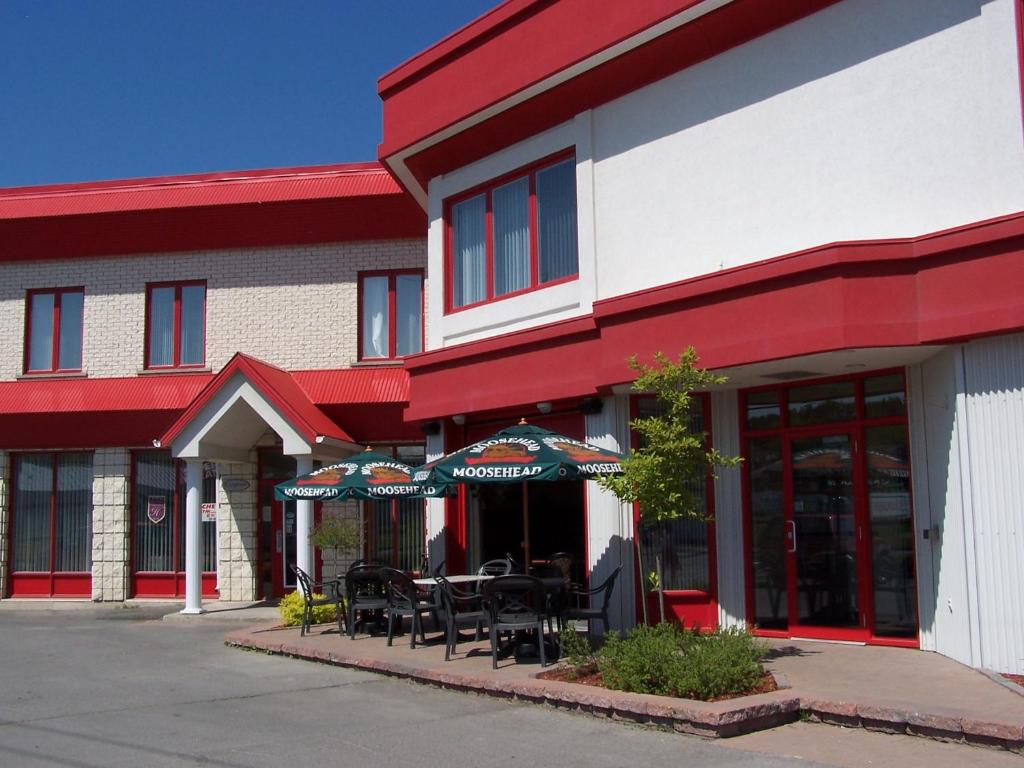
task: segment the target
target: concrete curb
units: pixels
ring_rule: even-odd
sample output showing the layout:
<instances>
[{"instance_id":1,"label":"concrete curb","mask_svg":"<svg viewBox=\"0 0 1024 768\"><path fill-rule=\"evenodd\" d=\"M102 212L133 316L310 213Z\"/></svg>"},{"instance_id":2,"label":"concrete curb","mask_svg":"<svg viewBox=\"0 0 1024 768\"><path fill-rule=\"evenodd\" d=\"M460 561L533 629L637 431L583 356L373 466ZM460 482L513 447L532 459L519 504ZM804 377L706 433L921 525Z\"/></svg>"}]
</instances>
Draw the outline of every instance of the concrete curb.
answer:
<instances>
[{"instance_id":1,"label":"concrete curb","mask_svg":"<svg viewBox=\"0 0 1024 768\"><path fill-rule=\"evenodd\" d=\"M711 703L624 692L537 678L510 680L431 669L301 645L272 630L278 627L258 627L228 633L224 641L228 645L369 671L459 691L532 702L615 720L671 728L675 731L710 738L728 738L791 723L801 718L820 723L990 747L1024 754L1024 727L1021 723L981 721L936 708L930 712L911 711L868 703L803 697L788 687L788 681L778 674L779 691Z\"/></svg>"},{"instance_id":2,"label":"concrete curb","mask_svg":"<svg viewBox=\"0 0 1024 768\"><path fill-rule=\"evenodd\" d=\"M847 727L858 727L886 733L914 735L945 741L998 748L1024 754L1024 725L1019 723L983 721L969 718L937 708L929 712L910 711L858 702L800 698L800 711L811 721Z\"/></svg>"},{"instance_id":3,"label":"concrete curb","mask_svg":"<svg viewBox=\"0 0 1024 768\"><path fill-rule=\"evenodd\" d=\"M671 728L676 731L710 738L726 738L794 722L799 717L799 698L781 691L708 704L664 697L623 692L535 678L508 680L415 667L400 663L312 648L277 638L271 633L261 631L230 632L225 638L225 644L379 673L454 690L549 705L561 709L640 724Z\"/></svg>"}]
</instances>

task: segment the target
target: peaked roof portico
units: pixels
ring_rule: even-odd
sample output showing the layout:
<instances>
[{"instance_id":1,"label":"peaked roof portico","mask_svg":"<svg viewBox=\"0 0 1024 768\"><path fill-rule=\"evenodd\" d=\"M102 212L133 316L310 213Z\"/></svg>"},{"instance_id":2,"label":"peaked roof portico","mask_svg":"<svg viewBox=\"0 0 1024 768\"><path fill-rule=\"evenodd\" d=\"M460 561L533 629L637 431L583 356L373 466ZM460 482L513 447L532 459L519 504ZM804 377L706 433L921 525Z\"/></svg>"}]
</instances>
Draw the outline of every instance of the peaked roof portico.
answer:
<instances>
[{"instance_id":1,"label":"peaked roof portico","mask_svg":"<svg viewBox=\"0 0 1024 768\"><path fill-rule=\"evenodd\" d=\"M284 453L289 455L337 457L355 452L360 447L351 436L318 408L289 372L242 353L236 353L224 367L202 390L155 444L170 448L174 457L213 460L244 460L260 436L269 428L281 438Z\"/></svg>"}]
</instances>

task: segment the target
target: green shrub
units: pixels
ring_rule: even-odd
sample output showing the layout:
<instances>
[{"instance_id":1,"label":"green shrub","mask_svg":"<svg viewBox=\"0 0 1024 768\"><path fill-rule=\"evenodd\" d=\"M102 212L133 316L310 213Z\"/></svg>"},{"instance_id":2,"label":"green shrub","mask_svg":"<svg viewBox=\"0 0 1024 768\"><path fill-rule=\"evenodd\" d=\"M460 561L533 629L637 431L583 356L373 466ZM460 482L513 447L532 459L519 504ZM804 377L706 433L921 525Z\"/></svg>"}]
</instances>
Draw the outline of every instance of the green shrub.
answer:
<instances>
[{"instance_id":1,"label":"green shrub","mask_svg":"<svg viewBox=\"0 0 1024 768\"><path fill-rule=\"evenodd\" d=\"M729 694L744 694L761 682L764 672L762 661L768 649L764 643L757 640L744 630L736 628L729 628L706 634L691 633L695 639L686 652L684 676L677 683L678 695L690 698L706 700Z\"/></svg>"},{"instance_id":2,"label":"green shrub","mask_svg":"<svg viewBox=\"0 0 1024 768\"><path fill-rule=\"evenodd\" d=\"M631 630L625 639L621 639L612 632L597 655L598 668L607 687L619 690L666 695L674 695L676 682L683 674L683 657L681 651L684 641L684 633L674 624L662 623L654 626L641 625Z\"/></svg>"},{"instance_id":3,"label":"green shrub","mask_svg":"<svg viewBox=\"0 0 1024 768\"><path fill-rule=\"evenodd\" d=\"M284 624L288 626L300 626L302 621L304 601L300 591L296 590L281 599L278 608ZM332 622L336 620L336 611L334 605L329 604L312 607L310 623L315 624ZM324 598L322 594L314 594L314 599Z\"/></svg>"},{"instance_id":4,"label":"green shrub","mask_svg":"<svg viewBox=\"0 0 1024 768\"><path fill-rule=\"evenodd\" d=\"M559 632L559 642L561 655L569 665L569 679L575 679L581 670L586 667L592 667L596 661L594 653L587 636L576 631L574 627L568 624Z\"/></svg>"},{"instance_id":5,"label":"green shrub","mask_svg":"<svg viewBox=\"0 0 1024 768\"><path fill-rule=\"evenodd\" d=\"M651 626L642 626L632 629L624 640L611 635L602 649L596 653L598 668L607 687L620 690L707 700L728 694L742 694L757 685L763 677L762 661L767 651L767 645L756 640L747 631L733 628L703 634L696 629L685 630L669 622Z\"/></svg>"}]
</instances>

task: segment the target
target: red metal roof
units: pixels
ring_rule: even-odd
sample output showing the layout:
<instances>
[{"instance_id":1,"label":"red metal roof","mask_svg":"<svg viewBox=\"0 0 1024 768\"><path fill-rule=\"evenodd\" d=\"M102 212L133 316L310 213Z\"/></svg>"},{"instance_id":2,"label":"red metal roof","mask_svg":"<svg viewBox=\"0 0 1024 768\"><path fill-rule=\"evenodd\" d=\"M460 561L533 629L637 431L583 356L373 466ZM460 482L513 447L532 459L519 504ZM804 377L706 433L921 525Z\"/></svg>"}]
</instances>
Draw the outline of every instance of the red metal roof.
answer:
<instances>
[{"instance_id":1,"label":"red metal roof","mask_svg":"<svg viewBox=\"0 0 1024 768\"><path fill-rule=\"evenodd\" d=\"M351 369L298 371L291 373L295 380L309 396L311 400L319 405L335 404L362 404L407 403L409 398L409 376L404 367L383 367L379 368L355 368Z\"/></svg>"},{"instance_id":2,"label":"red metal roof","mask_svg":"<svg viewBox=\"0 0 1024 768\"><path fill-rule=\"evenodd\" d=\"M247 204L402 194L400 187L378 162L297 168L203 174L0 189L0 219L48 217L187 207Z\"/></svg>"},{"instance_id":3,"label":"red metal roof","mask_svg":"<svg viewBox=\"0 0 1024 768\"><path fill-rule=\"evenodd\" d=\"M367 368L289 372L239 353L218 374L156 375L117 378L31 379L0 383L0 449L15 449L123 446L148 446L154 438L177 434L232 374L240 370L311 442L318 434L353 443L349 430L340 428L334 417L354 420L362 440L398 437L394 416L387 415L388 427L381 432L370 428L384 417L379 407L370 414L364 412L367 405L400 408L408 403L409 377L404 368Z\"/></svg>"},{"instance_id":4,"label":"red metal roof","mask_svg":"<svg viewBox=\"0 0 1024 768\"><path fill-rule=\"evenodd\" d=\"M0 383L0 414L27 414L175 410L185 407L211 379L212 375L197 374L193 375L167 375L120 378L27 380Z\"/></svg>"},{"instance_id":5,"label":"red metal roof","mask_svg":"<svg viewBox=\"0 0 1024 768\"><path fill-rule=\"evenodd\" d=\"M321 166L0 189L0 261L56 259L193 250L425 237L426 215L378 163Z\"/></svg>"}]
</instances>

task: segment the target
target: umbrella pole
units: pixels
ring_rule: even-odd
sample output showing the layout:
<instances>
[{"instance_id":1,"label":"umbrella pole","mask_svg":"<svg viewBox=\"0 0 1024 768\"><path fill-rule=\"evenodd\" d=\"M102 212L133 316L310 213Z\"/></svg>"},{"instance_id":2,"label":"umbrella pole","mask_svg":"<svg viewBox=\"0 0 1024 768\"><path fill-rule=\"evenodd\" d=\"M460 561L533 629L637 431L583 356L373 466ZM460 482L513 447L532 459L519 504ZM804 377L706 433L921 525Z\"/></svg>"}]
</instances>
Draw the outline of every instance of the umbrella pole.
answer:
<instances>
[{"instance_id":1,"label":"umbrella pole","mask_svg":"<svg viewBox=\"0 0 1024 768\"><path fill-rule=\"evenodd\" d=\"M531 556L530 547L529 510L528 485L526 480L522 481L523 501L523 516L524 538L525 561L524 566L524 573L529 573L530 559Z\"/></svg>"}]
</instances>

